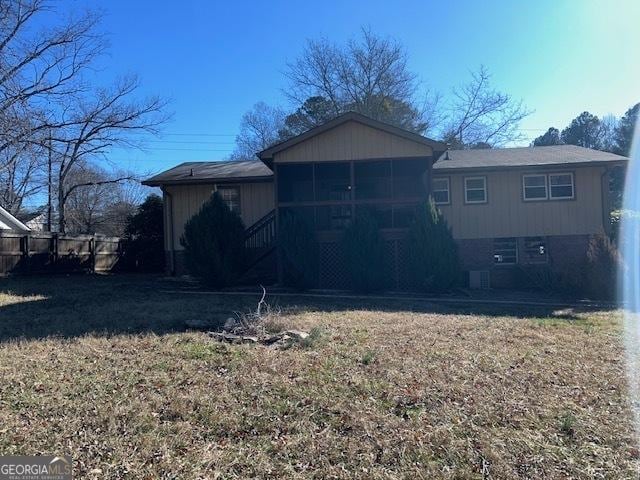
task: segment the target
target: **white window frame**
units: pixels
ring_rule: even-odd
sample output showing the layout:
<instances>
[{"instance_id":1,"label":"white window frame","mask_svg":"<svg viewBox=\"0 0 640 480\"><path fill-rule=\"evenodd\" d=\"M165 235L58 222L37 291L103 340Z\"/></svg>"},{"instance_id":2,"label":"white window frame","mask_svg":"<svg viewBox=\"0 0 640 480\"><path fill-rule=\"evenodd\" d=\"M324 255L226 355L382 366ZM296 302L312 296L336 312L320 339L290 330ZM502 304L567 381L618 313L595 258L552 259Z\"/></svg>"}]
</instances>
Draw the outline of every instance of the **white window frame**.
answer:
<instances>
[{"instance_id":1,"label":"white window frame","mask_svg":"<svg viewBox=\"0 0 640 480\"><path fill-rule=\"evenodd\" d=\"M519 242L517 237L503 237L501 238L493 238L493 246L494 266L511 266L519 264ZM502 242L504 243L509 242L513 242L513 256L514 260L510 262L496 261L498 256L503 257L496 253L496 242ZM501 250L502 251L506 250L503 247Z\"/></svg>"},{"instance_id":2,"label":"white window frame","mask_svg":"<svg viewBox=\"0 0 640 480\"><path fill-rule=\"evenodd\" d=\"M241 198L242 194L240 185L232 184L216 185L215 191L217 191L220 195L223 200L231 210L236 212L239 215L241 215L242 209L242 203ZM227 199L224 198L220 190L237 190L237 210L234 210Z\"/></svg>"},{"instance_id":3,"label":"white window frame","mask_svg":"<svg viewBox=\"0 0 640 480\"><path fill-rule=\"evenodd\" d=\"M446 191L447 195L447 201L445 202L439 202L435 200L435 196L433 196L435 204L438 205L449 205L451 202L450 181L449 177L434 177L433 180L436 181L442 181L446 182L446 190L441 189L437 190L434 188L432 192L434 193L437 192L442 192Z\"/></svg>"},{"instance_id":4,"label":"white window frame","mask_svg":"<svg viewBox=\"0 0 640 480\"><path fill-rule=\"evenodd\" d=\"M575 198L575 178L573 172L558 172L554 173L548 173L548 195L550 200L571 200ZM563 187L571 186L572 193L571 196L553 196L552 191L551 176L570 176L571 180L571 184L555 185Z\"/></svg>"},{"instance_id":5,"label":"white window frame","mask_svg":"<svg viewBox=\"0 0 640 480\"><path fill-rule=\"evenodd\" d=\"M487 203L488 199L487 178L486 176L475 176L471 177L464 177L464 194L465 204L483 204ZM483 180L483 184L484 200L468 200L468 192L471 190L482 190L478 188L473 188L469 189L467 186L467 182L471 180Z\"/></svg>"},{"instance_id":6,"label":"white window frame","mask_svg":"<svg viewBox=\"0 0 640 480\"><path fill-rule=\"evenodd\" d=\"M544 201L549 199L549 195L548 174L526 174L522 176L523 200L528 202L537 201ZM539 188L542 186L534 187L526 187L526 179L535 177L543 177L544 179L545 197L527 198L527 188Z\"/></svg>"}]
</instances>

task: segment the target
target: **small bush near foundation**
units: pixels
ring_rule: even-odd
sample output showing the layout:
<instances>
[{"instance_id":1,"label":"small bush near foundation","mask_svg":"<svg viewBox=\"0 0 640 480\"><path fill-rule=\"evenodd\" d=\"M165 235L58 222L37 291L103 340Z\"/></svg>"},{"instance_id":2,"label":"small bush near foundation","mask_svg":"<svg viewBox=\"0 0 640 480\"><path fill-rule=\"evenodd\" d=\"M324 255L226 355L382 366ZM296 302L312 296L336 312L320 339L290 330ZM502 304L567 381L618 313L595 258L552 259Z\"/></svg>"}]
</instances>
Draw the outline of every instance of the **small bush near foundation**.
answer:
<instances>
[{"instance_id":1,"label":"small bush near foundation","mask_svg":"<svg viewBox=\"0 0 640 480\"><path fill-rule=\"evenodd\" d=\"M431 199L424 206L419 208L413 223L410 228L408 236L409 245L408 266L410 281L413 286L421 291L434 292L441 292L450 290L458 284L460 279L460 271L457 247L448 224Z\"/></svg>"},{"instance_id":2,"label":"small bush near foundation","mask_svg":"<svg viewBox=\"0 0 640 480\"><path fill-rule=\"evenodd\" d=\"M287 286L302 290L315 286L317 277L318 268L317 264L318 258L318 249L314 234L310 227L298 214L289 211L283 213L280 218L279 233L278 238L282 265L283 283Z\"/></svg>"},{"instance_id":3,"label":"small bush near foundation","mask_svg":"<svg viewBox=\"0 0 640 480\"><path fill-rule=\"evenodd\" d=\"M245 229L241 219L236 213L231 211L216 191L209 200L203 204L199 212L186 223L184 233L180 240L184 250L186 267L190 273L208 285L217 288L233 285L243 272L245 261L244 236Z\"/></svg>"},{"instance_id":4,"label":"small bush near foundation","mask_svg":"<svg viewBox=\"0 0 640 480\"><path fill-rule=\"evenodd\" d=\"M614 243L605 235L595 235L590 240L586 256L584 281L585 289L585 293L589 298L605 300L615 300L617 292L618 272L622 265L621 259L618 251Z\"/></svg>"},{"instance_id":5,"label":"small bush near foundation","mask_svg":"<svg viewBox=\"0 0 640 480\"><path fill-rule=\"evenodd\" d=\"M370 292L384 289L389 279L384 241L381 237L378 224L373 214L366 209L359 211L355 219L344 233L343 242L344 259L350 279L353 290L361 292Z\"/></svg>"},{"instance_id":6,"label":"small bush near foundation","mask_svg":"<svg viewBox=\"0 0 640 480\"><path fill-rule=\"evenodd\" d=\"M614 243L606 235L596 235L590 238L587 251L583 259L570 268L558 269L551 265L537 265L522 266L520 270L521 274L520 285L524 287L530 287L546 291L566 294L576 296L584 296L591 299L602 300L616 300L618 272L623 265L618 251Z\"/></svg>"}]
</instances>

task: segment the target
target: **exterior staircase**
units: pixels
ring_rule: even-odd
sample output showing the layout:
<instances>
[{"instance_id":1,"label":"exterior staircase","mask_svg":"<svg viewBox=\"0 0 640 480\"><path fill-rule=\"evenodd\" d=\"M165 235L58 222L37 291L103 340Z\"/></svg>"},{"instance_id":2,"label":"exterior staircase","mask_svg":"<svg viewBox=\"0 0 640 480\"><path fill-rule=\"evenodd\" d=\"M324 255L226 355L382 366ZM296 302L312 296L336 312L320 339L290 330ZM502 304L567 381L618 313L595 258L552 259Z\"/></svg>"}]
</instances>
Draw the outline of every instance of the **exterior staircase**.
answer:
<instances>
[{"instance_id":1,"label":"exterior staircase","mask_svg":"<svg viewBox=\"0 0 640 480\"><path fill-rule=\"evenodd\" d=\"M245 273L242 278L241 283L248 284L274 284L277 280L277 268L275 251L277 234L276 233L275 210L272 210L245 230L245 244L247 255L247 267Z\"/></svg>"}]
</instances>

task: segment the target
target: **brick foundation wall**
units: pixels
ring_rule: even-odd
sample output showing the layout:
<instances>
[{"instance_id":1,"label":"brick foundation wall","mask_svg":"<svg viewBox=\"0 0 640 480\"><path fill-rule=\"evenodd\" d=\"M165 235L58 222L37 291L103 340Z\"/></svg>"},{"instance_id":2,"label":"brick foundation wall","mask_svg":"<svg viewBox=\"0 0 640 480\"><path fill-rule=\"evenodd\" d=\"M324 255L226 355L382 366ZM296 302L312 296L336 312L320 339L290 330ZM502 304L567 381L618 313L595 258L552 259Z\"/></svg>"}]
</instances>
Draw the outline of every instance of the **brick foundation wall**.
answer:
<instances>
[{"instance_id":1,"label":"brick foundation wall","mask_svg":"<svg viewBox=\"0 0 640 480\"><path fill-rule=\"evenodd\" d=\"M519 260L517 265L495 265L493 255L494 239L463 239L457 240L460 261L462 269L467 272L471 270L490 270L491 288L522 288L528 286L523 283L522 267L528 266L524 249L524 238L518 238L518 256ZM550 236L544 237L549 261L543 265L550 267L552 271L563 272L577 268L584 260L588 247L590 235L571 235L567 236Z\"/></svg>"}]
</instances>

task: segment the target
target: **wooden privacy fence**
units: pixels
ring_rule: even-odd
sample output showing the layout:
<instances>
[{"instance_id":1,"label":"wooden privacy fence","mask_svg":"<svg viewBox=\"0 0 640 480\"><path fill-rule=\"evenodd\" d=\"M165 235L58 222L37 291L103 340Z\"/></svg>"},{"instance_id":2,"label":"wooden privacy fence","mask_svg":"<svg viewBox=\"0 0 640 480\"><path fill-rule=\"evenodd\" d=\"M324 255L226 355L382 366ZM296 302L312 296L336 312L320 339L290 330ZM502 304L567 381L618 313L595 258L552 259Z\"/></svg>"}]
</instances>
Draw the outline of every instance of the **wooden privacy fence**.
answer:
<instances>
[{"instance_id":1,"label":"wooden privacy fence","mask_svg":"<svg viewBox=\"0 0 640 480\"><path fill-rule=\"evenodd\" d=\"M27 274L33 273L80 272L106 272L113 271L124 256L124 249L125 241L117 237L111 237L84 235L71 236L54 233L36 233L6 232L0 231L0 274L15 273Z\"/></svg>"}]
</instances>

